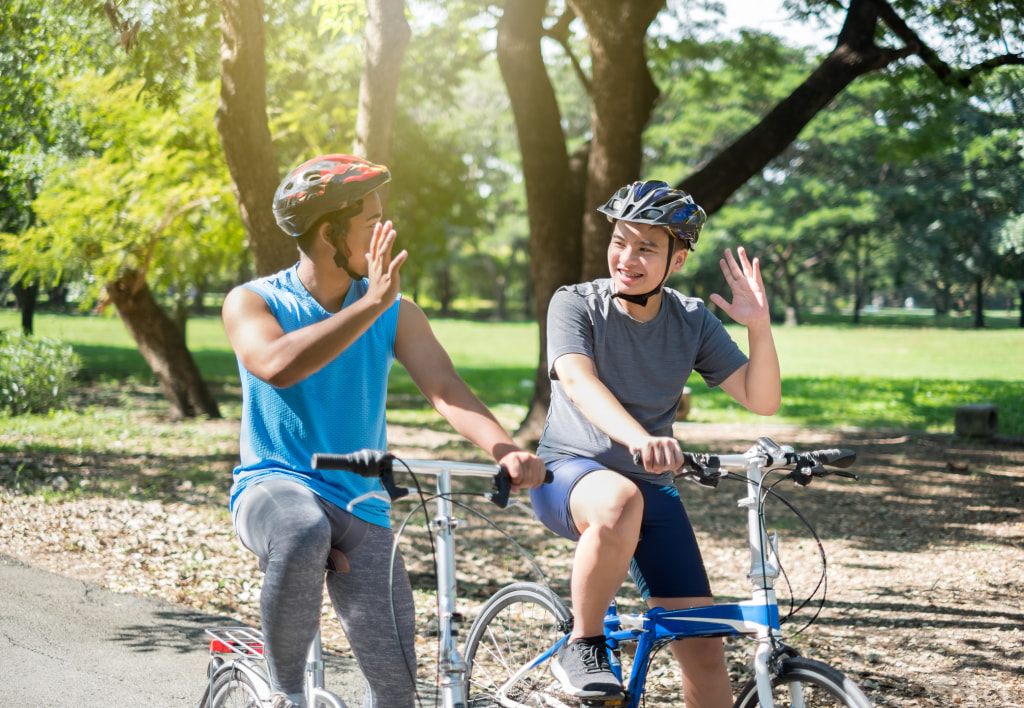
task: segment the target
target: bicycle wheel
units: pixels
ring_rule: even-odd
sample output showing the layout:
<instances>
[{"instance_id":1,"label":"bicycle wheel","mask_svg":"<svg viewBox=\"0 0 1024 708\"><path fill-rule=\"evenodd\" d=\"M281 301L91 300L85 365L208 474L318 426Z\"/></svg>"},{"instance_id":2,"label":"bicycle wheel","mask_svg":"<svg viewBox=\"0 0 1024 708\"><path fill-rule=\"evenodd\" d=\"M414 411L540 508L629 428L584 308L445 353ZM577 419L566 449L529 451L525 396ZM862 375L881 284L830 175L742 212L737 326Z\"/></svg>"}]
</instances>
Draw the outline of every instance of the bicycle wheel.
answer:
<instances>
[{"instance_id":1,"label":"bicycle wheel","mask_svg":"<svg viewBox=\"0 0 1024 708\"><path fill-rule=\"evenodd\" d=\"M871 702L858 686L836 669L817 661L800 657L792 657L783 660L780 672L773 677L773 698L776 707L805 708L823 708L841 706L852 708L871 708ZM758 708L759 704L755 680L751 678L744 687L733 708Z\"/></svg>"},{"instance_id":2,"label":"bicycle wheel","mask_svg":"<svg viewBox=\"0 0 1024 708\"><path fill-rule=\"evenodd\" d=\"M205 705L209 708L261 708L263 704L258 690L252 678L244 672L228 669L219 672L214 678L210 690L211 700ZM266 687L265 693L269 694L269 687Z\"/></svg>"},{"instance_id":3,"label":"bicycle wheel","mask_svg":"<svg viewBox=\"0 0 1024 708\"><path fill-rule=\"evenodd\" d=\"M467 695L471 708L490 708L497 705L506 708L533 708L547 704L544 697L555 696L560 703L566 700L557 681L551 676L546 659L531 669L527 668L532 661L551 648L568 630L571 614L559 598L546 587L535 583L515 583L500 590L489 599L469 630L464 652L467 665Z\"/></svg>"}]
</instances>

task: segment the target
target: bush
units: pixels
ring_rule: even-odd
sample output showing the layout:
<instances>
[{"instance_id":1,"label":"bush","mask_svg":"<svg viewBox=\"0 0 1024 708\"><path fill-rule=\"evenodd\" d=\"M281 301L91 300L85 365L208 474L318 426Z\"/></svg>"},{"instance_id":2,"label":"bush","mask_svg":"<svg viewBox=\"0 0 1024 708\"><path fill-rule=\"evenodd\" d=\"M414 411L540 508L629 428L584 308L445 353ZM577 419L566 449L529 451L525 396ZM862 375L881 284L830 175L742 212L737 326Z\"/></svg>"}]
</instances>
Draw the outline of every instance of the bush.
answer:
<instances>
[{"instance_id":1,"label":"bush","mask_svg":"<svg viewBox=\"0 0 1024 708\"><path fill-rule=\"evenodd\" d=\"M18 334L7 333L0 337L0 408L14 415L29 413L42 413L61 406L64 402L69 384L81 367L79 358L68 345L46 338L31 338Z\"/></svg>"}]
</instances>

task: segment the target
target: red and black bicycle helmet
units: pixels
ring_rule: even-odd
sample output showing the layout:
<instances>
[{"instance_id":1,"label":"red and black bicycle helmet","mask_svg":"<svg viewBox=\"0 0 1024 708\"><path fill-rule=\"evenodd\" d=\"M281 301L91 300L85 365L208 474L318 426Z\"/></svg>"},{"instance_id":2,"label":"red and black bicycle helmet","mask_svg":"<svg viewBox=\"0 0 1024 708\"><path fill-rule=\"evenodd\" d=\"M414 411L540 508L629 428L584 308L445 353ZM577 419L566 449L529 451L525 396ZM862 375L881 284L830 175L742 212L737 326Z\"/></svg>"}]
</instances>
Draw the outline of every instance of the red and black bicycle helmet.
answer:
<instances>
[{"instance_id":1,"label":"red and black bicycle helmet","mask_svg":"<svg viewBox=\"0 0 1024 708\"><path fill-rule=\"evenodd\" d=\"M648 180L635 182L618 190L598 211L605 214L612 221L621 220L665 227L690 250L694 250L701 230L706 221L706 213L686 191L676 189L661 181Z\"/></svg>"},{"instance_id":2,"label":"red and black bicycle helmet","mask_svg":"<svg viewBox=\"0 0 1024 708\"><path fill-rule=\"evenodd\" d=\"M314 158L298 166L281 182L274 196L273 210L277 223L285 232L294 237L302 235L319 219L325 215L340 210L366 196L392 179L388 168L351 155L329 154Z\"/></svg>"}]
</instances>

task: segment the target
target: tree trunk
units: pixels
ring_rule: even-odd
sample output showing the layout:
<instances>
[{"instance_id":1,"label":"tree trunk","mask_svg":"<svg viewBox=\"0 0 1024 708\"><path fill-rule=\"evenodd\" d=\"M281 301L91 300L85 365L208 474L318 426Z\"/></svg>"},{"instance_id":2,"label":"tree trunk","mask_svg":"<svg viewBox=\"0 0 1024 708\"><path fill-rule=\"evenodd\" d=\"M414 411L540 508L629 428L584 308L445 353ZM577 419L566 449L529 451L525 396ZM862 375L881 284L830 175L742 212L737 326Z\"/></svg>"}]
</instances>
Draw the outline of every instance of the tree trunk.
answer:
<instances>
[{"instance_id":1,"label":"tree trunk","mask_svg":"<svg viewBox=\"0 0 1024 708\"><path fill-rule=\"evenodd\" d=\"M440 307L440 313L441 317L450 317L452 313L451 306L455 295L450 270L450 264L446 261L441 263L435 270L435 283L437 295Z\"/></svg>"},{"instance_id":2,"label":"tree trunk","mask_svg":"<svg viewBox=\"0 0 1024 708\"><path fill-rule=\"evenodd\" d=\"M394 119L396 108L398 86L404 54L411 37L411 31L405 16L405 0L367 0L368 17L364 37L364 58L359 93L354 154L379 164L390 164L391 158ZM388 184L379 190L386 215L388 211Z\"/></svg>"},{"instance_id":3,"label":"tree trunk","mask_svg":"<svg viewBox=\"0 0 1024 708\"><path fill-rule=\"evenodd\" d=\"M22 331L25 336L32 336L34 331L34 314L38 299L39 286L38 282L32 282L22 279L12 284L11 288L20 311Z\"/></svg>"},{"instance_id":4,"label":"tree trunk","mask_svg":"<svg viewBox=\"0 0 1024 708\"><path fill-rule=\"evenodd\" d=\"M539 360L529 410L516 435L522 440L538 439L546 417L550 394L546 358L546 319L549 300L557 288L579 279L581 258L581 239L582 185L573 176L556 98L544 64L541 47L546 0L508 0L498 25L497 56L513 109L521 151L530 227L530 269L540 341Z\"/></svg>"},{"instance_id":5,"label":"tree trunk","mask_svg":"<svg viewBox=\"0 0 1024 708\"><path fill-rule=\"evenodd\" d=\"M784 286L785 326L798 326L801 321L798 289L797 282L797 274L791 271L792 265L788 258L780 257L779 263L776 273L780 276L779 280Z\"/></svg>"},{"instance_id":6,"label":"tree trunk","mask_svg":"<svg viewBox=\"0 0 1024 708\"><path fill-rule=\"evenodd\" d=\"M975 313L974 328L978 329L982 329L986 327L984 312L984 289L985 291L984 280L981 276L975 279L975 296L976 308Z\"/></svg>"},{"instance_id":7,"label":"tree trunk","mask_svg":"<svg viewBox=\"0 0 1024 708\"><path fill-rule=\"evenodd\" d=\"M280 180L266 114L265 38L262 0L221 0L221 91L215 122L231 177L243 224L249 237L257 274L266 275L287 267L297 260L296 244L277 225L272 212L273 197Z\"/></svg>"},{"instance_id":8,"label":"tree trunk","mask_svg":"<svg viewBox=\"0 0 1024 708\"><path fill-rule=\"evenodd\" d=\"M650 24L664 5L664 0L646 0L623 3L619 0L570 0L570 4L586 26L592 59L591 104L592 137L583 212L583 259L581 277L584 281L609 275L606 255L611 226L605 216L595 210L618 189L638 179L642 161L642 137L659 93L648 69L645 50L646 33Z\"/></svg>"},{"instance_id":9,"label":"tree trunk","mask_svg":"<svg viewBox=\"0 0 1024 708\"><path fill-rule=\"evenodd\" d=\"M212 418L221 418L220 412L187 347L183 333L159 305L145 282L136 271L128 271L107 286L108 296L116 308L129 333L138 345L140 352L157 377L159 384L175 418L187 418L202 414Z\"/></svg>"}]
</instances>

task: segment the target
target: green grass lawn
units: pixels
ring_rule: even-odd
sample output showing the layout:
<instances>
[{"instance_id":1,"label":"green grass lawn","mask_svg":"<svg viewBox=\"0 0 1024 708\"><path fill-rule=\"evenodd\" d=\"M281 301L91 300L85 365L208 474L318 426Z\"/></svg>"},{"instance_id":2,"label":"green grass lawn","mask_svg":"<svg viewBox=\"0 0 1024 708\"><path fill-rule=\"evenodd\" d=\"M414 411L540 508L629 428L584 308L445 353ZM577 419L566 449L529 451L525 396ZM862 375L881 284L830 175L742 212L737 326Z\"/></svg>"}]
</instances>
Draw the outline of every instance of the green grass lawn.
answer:
<instances>
[{"instance_id":1,"label":"green grass lawn","mask_svg":"<svg viewBox=\"0 0 1024 708\"><path fill-rule=\"evenodd\" d=\"M1004 327L980 330L951 327L897 326L886 323L880 326L829 324L774 329L783 372L783 406L773 422L823 426L894 427L936 432L952 432L955 406L987 401L999 405L1000 433L1024 436L1024 329ZM500 409L503 422L512 422L525 413L538 356L538 331L533 323L487 323L458 320L434 320L435 332L465 379L487 404ZM119 319L110 317L43 314L36 316L36 335L59 339L72 345L84 360L88 379L152 381L152 377ZM217 317L191 319L188 326L188 343L204 375L224 391L237 391L237 367ZM745 412L718 389L708 390L696 375L689 382L694 395L691 419L700 422L757 422L763 419ZM391 418L400 422L441 425L436 415L418 403L416 388L402 368L396 365L390 386L395 402ZM0 329L17 330L19 323L17 312L0 311ZM729 327L733 335L745 347L743 328ZM225 414L236 408L228 401Z\"/></svg>"}]
</instances>

